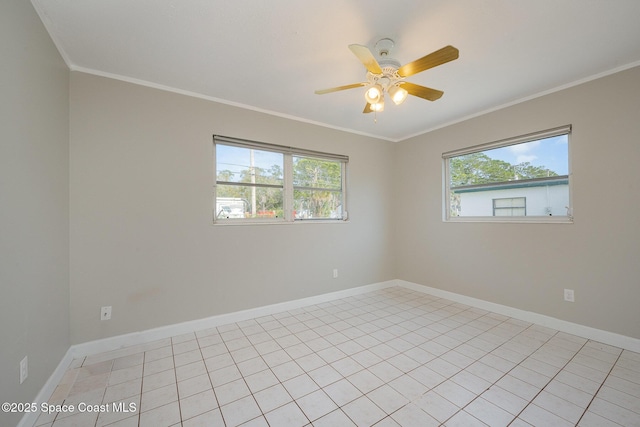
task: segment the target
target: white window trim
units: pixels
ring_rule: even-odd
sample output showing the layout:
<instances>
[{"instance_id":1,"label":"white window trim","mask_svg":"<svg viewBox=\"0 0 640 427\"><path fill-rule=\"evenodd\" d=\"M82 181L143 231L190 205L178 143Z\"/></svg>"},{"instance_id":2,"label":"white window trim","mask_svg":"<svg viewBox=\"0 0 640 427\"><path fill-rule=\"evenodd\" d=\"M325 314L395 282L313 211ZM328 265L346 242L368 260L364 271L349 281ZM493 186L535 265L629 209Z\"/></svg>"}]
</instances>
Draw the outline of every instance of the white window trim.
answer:
<instances>
[{"instance_id":1,"label":"white window trim","mask_svg":"<svg viewBox=\"0 0 640 427\"><path fill-rule=\"evenodd\" d=\"M217 226L238 225L261 225L306 224L312 223L319 224L329 224L344 223L349 221L347 206L347 164L349 160L348 156L273 144L254 141L218 135L213 135L213 194L212 223ZM283 202L284 218L216 218L216 204L217 192L216 147L217 143L245 148L253 148L257 150L277 152L283 154ZM312 157L325 160L339 161L341 165L342 209L343 213L341 218L332 219L328 218L312 219L294 219L293 214L294 198L293 171L292 167L294 156Z\"/></svg>"},{"instance_id":2,"label":"white window trim","mask_svg":"<svg viewBox=\"0 0 640 427\"><path fill-rule=\"evenodd\" d=\"M487 143L449 151L442 154L443 168L443 180L442 221L449 223L548 223L570 224L574 223L573 206L572 167L571 139L572 125L565 125L559 127ZM454 217L450 216L450 188L449 159L455 157L495 148L503 147L562 135L568 135L568 169L569 203L566 216L534 216L514 217L476 216Z\"/></svg>"}]
</instances>

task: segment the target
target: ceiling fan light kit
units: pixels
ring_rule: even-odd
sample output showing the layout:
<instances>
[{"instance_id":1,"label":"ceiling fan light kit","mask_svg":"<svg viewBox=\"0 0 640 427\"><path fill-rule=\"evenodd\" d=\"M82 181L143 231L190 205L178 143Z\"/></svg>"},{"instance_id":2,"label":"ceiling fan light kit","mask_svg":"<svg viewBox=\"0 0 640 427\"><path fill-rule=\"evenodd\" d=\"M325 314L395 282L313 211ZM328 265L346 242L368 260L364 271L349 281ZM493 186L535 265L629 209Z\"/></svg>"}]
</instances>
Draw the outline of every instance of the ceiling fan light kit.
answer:
<instances>
[{"instance_id":1,"label":"ceiling fan light kit","mask_svg":"<svg viewBox=\"0 0 640 427\"><path fill-rule=\"evenodd\" d=\"M399 105L403 103L406 99L408 95L408 91L402 88L398 85L394 85L388 89L388 92L391 97L392 101L397 105Z\"/></svg>"},{"instance_id":2,"label":"ceiling fan light kit","mask_svg":"<svg viewBox=\"0 0 640 427\"><path fill-rule=\"evenodd\" d=\"M373 84L366 90L365 94L365 98L368 103L373 104L377 103L383 96L383 90L384 90L380 84Z\"/></svg>"},{"instance_id":3,"label":"ceiling fan light kit","mask_svg":"<svg viewBox=\"0 0 640 427\"><path fill-rule=\"evenodd\" d=\"M409 94L431 101L435 101L443 95L442 91L411 83L406 81L407 77L456 59L459 57L459 50L452 46L447 46L403 66L396 60L388 56L394 44L393 40L385 38L378 41L375 46L379 59L376 59L372 52L365 46L356 44L349 45L349 48L367 69L366 82L357 83L333 88L315 91L316 94L323 94L360 87L367 87L365 94L366 105L362 113L381 112L384 108L384 97L385 91L394 103L398 105L403 103Z\"/></svg>"}]
</instances>

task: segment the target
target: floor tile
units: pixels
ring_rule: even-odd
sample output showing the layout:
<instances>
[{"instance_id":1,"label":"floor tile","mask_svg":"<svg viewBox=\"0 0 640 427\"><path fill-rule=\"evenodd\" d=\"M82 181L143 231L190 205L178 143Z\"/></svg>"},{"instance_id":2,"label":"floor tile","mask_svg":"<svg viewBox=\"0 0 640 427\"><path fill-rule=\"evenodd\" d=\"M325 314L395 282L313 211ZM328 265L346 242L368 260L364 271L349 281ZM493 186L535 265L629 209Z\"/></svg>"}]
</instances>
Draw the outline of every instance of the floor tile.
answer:
<instances>
[{"instance_id":1,"label":"floor tile","mask_svg":"<svg viewBox=\"0 0 640 427\"><path fill-rule=\"evenodd\" d=\"M296 359L296 363L306 372L316 369L326 364L326 362L315 353L309 354Z\"/></svg>"},{"instance_id":2,"label":"floor tile","mask_svg":"<svg viewBox=\"0 0 640 427\"><path fill-rule=\"evenodd\" d=\"M144 362L144 376L148 376L154 374L168 370L172 370L175 368L174 361L174 356L169 356L163 358L148 362Z\"/></svg>"},{"instance_id":3,"label":"floor tile","mask_svg":"<svg viewBox=\"0 0 640 427\"><path fill-rule=\"evenodd\" d=\"M235 365L233 365L218 369L209 372L209 376L212 386L215 387L219 386L238 379L242 377L241 373Z\"/></svg>"},{"instance_id":4,"label":"floor tile","mask_svg":"<svg viewBox=\"0 0 640 427\"><path fill-rule=\"evenodd\" d=\"M244 377L245 381L253 394L264 389L272 386L280 382L270 369L268 369L263 371Z\"/></svg>"},{"instance_id":5,"label":"floor tile","mask_svg":"<svg viewBox=\"0 0 640 427\"><path fill-rule=\"evenodd\" d=\"M545 391L570 402L582 408L586 408L593 398L593 395L585 392L554 379L544 388Z\"/></svg>"},{"instance_id":6,"label":"floor tile","mask_svg":"<svg viewBox=\"0 0 640 427\"><path fill-rule=\"evenodd\" d=\"M140 414L140 418L139 427L146 427L171 426L174 424L180 422L180 411L178 402L176 401Z\"/></svg>"},{"instance_id":7,"label":"floor tile","mask_svg":"<svg viewBox=\"0 0 640 427\"><path fill-rule=\"evenodd\" d=\"M98 414L94 413L85 412L83 413L75 413L66 417L57 419L52 423L53 427L70 427L83 426L87 425L91 426L95 424L97 420Z\"/></svg>"},{"instance_id":8,"label":"floor tile","mask_svg":"<svg viewBox=\"0 0 640 427\"><path fill-rule=\"evenodd\" d=\"M583 413L585 408L581 407L570 402L569 401L543 390L532 402L534 404L564 419L569 421L574 424L578 421Z\"/></svg>"},{"instance_id":9,"label":"floor tile","mask_svg":"<svg viewBox=\"0 0 640 427\"><path fill-rule=\"evenodd\" d=\"M345 405L341 408L350 419L358 426L371 426L385 417L385 413L368 398L363 396Z\"/></svg>"},{"instance_id":10,"label":"floor tile","mask_svg":"<svg viewBox=\"0 0 640 427\"><path fill-rule=\"evenodd\" d=\"M202 352L198 349L198 350L189 351L187 352L174 355L174 362L176 367L177 367L193 363L199 361L203 360Z\"/></svg>"},{"instance_id":11,"label":"floor tile","mask_svg":"<svg viewBox=\"0 0 640 427\"><path fill-rule=\"evenodd\" d=\"M382 380L366 369L346 377L349 382L350 382L364 394L366 394L384 384Z\"/></svg>"},{"instance_id":12,"label":"floor tile","mask_svg":"<svg viewBox=\"0 0 640 427\"><path fill-rule=\"evenodd\" d=\"M476 397L476 395L468 390L452 381L446 381L434 388L433 390L440 395L460 408L464 407Z\"/></svg>"},{"instance_id":13,"label":"floor tile","mask_svg":"<svg viewBox=\"0 0 640 427\"><path fill-rule=\"evenodd\" d=\"M547 426L568 427L576 425L544 409L533 404L529 404L518 417L534 426Z\"/></svg>"},{"instance_id":14,"label":"floor tile","mask_svg":"<svg viewBox=\"0 0 640 427\"><path fill-rule=\"evenodd\" d=\"M498 406L482 398L475 399L469 404L465 406L464 411L479 420L492 427L507 426L515 417L514 415L502 409Z\"/></svg>"},{"instance_id":15,"label":"floor tile","mask_svg":"<svg viewBox=\"0 0 640 427\"><path fill-rule=\"evenodd\" d=\"M324 387L339 380L343 378L334 368L328 365L325 365L312 371L308 372L308 374L320 387Z\"/></svg>"},{"instance_id":16,"label":"floor tile","mask_svg":"<svg viewBox=\"0 0 640 427\"><path fill-rule=\"evenodd\" d=\"M485 391L481 396L486 400L514 415L517 415L528 405L529 401L522 398L498 386L492 386L489 390Z\"/></svg>"},{"instance_id":17,"label":"floor tile","mask_svg":"<svg viewBox=\"0 0 640 427\"><path fill-rule=\"evenodd\" d=\"M354 427L356 426L348 417L342 410L338 409L330 413L325 415L317 420L313 422L313 427Z\"/></svg>"},{"instance_id":18,"label":"floor tile","mask_svg":"<svg viewBox=\"0 0 640 427\"><path fill-rule=\"evenodd\" d=\"M207 370L204 361L201 360L190 364L180 366L175 369L176 373L176 378L178 382L195 377L201 375L207 374Z\"/></svg>"},{"instance_id":19,"label":"floor tile","mask_svg":"<svg viewBox=\"0 0 640 427\"><path fill-rule=\"evenodd\" d=\"M323 390L317 390L300 398L296 399L296 403L304 413L308 419L312 422L321 417L333 411L338 408L337 406Z\"/></svg>"},{"instance_id":20,"label":"floor tile","mask_svg":"<svg viewBox=\"0 0 640 427\"><path fill-rule=\"evenodd\" d=\"M281 383L273 386L256 393L253 395L263 413L269 412L292 401L293 400Z\"/></svg>"},{"instance_id":21,"label":"floor tile","mask_svg":"<svg viewBox=\"0 0 640 427\"><path fill-rule=\"evenodd\" d=\"M440 426L440 422L433 418L427 413L414 404L408 404L403 407L391 415L391 418L396 421L399 425L409 427L435 427Z\"/></svg>"},{"instance_id":22,"label":"floor tile","mask_svg":"<svg viewBox=\"0 0 640 427\"><path fill-rule=\"evenodd\" d=\"M350 357L345 357L330 364L333 368L341 374L341 375L346 377L363 370L363 366L358 363Z\"/></svg>"},{"instance_id":23,"label":"floor tile","mask_svg":"<svg viewBox=\"0 0 640 427\"><path fill-rule=\"evenodd\" d=\"M162 372L143 377L142 384L142 393L176 383L176 378L174 370L168 370Z\"/></svg>"},{"instance_id":24,"label":"floor tile","mask_svg":"<svg viewBox=\"0 0 640 427\"><path fill-rule=\"evenodd\" d=\"M386 384L368 393L367 397L387 414L391 414L405 405L409 403L409 399L404 396L389 385Z\"/></svg>"},{"instance_id":25,"label":"floor tile","mask_svg":"<svg viewBox=\"0 0 640 427\"><path fill-rule=\"evenodd\" d=\"M620 424L615 423L612 421L600 416L591 411L587 411L583 416L580 421L578 425L580 427L620 427Z\"/></svg>"},{"instance_id":26,"label":"floor tile","mask_svg":"<svg viewBox=\"0 0 640 427\"><path fill-rule=\"evenodd\" d=\"M179 401L182 419L189 419L194 417L211 411L219 407L213 390L207 390L191 396L190 396Z\"/></svg>"},{"instance_id":27,"label":"floor tile","mask_svg":"<svg viewBox=\"0 0 640 427\"><path fill-rule=\"evenodd\" d=\"M640 426L640 414L629 410L610 402L596 397L593 401L588 410L602 417L626 427L629 426Z\"/></svg>"},{"instance_id":28,"label":"floor tile","mask_svg":"<svg viewBox=\"0 0 640 427\"><path fill-rule=\"evenodd\" d=\"M327 386L323 388L323 389L336 404L341 407L350 402L364 395L351 383L346 379L342 379Z\"/></svg>"},{"instance_id":29,"label":"floor tile","mask_svg":"<svg viewBox=\"0 0 640 427\"><path fill-rule=\"evenodd\" d=\"M445 421L459 411L459 407L452 403L434 391L430 391L415 401L415 405L435 419L441 422Z\"/></svg>"},{"instance_id":30,"label":"floor tile","mask_svg":"<svg viewBox=\"0 0 640 427\"><path fill-rule=\"evenodd\" d=\"M271 426L301 427L309 424L309 421L300 408L294 403L292 402L265 414L265 417Z\"/></svg>"},{"instance_id":31,"label":"floor tile","mask_svg":"<svg viewBox=\"0 0 640 427\"><path fill-rule=\"evenodd\" d=\"M251 393L244 380L245 379L239 379L214 388L214 392L217 399L219 405L222 406L250 395Z\"/></svg>"},{"instance_id":32,"label":"floor tile","mask_svg":"<svg viewBox=\"0 0 640 427\"><path fill-rule=\"evenodd\" d=\"M109 377L108 384L110 386L137 379L142 378L143 372L143 364L139 364L133 366L111 371L111 373Z\"/></svg>"},{"instance_id":33,"label":"floor tile","mask_svg":"<svg viewBox=\"0 0 640 427\"><path fill-rule=\"evenodd\" d=\"M448 420L446 422L444 425L446 427L485 427L489 426L465 411L460 411Z\"/></svg>"},{"instance_id":34,"label":"floor tile","mask_svg":"<svg viewBox=\"0 0 640 427\"><path fill-rule=\"evenodd\" d=\"M261 411L253 397L254 396L247 396L243 398L230 403L221 407L221 412L227 427L234 427L253 419L261 415Z\"/></svg>"},{"instance_id":35,"label":"floor tile","mask_svg":"<svg viewBox=\"0 0 640 427\"><path fill-rule=\"evenodd\" d=\"M212 388L211 380L208 374L201 375L184 380L177 383L178 391L180 398L185 398L190 396Z\"/></svg>"},{"instance_id":36,"label":"floor tile","mask_svg":"<svg viewBox=\"0 0 640 427\"><path fill-rule=\"evenodd\" d=\"M260 356L253 358L237 363L237 366L241 373L245 377L264 370L269 369L269 367Z\"/></svg>"},{"instance_id":37,"label":"floor tile","mask_svg":"<svg viewBox=\"0 0 640 427\"><path fill-rule=\"evenodd\" d=\"M143 412L165 405L178 400L178 393L176 384L171 384L166 386L155 389L142 393L140 411Z\"/></svg>"},{"instance_id":38,"label":"floor tile","mask_svg":"<svg viewBox=\"0 0 640 427\"><path fill-rule=\"evenodd\" d=\"M81 425L124 427L155 425L170 427L227 426L262 427L271 426L376 426L381 427L507 425L514 427L579 425L585 427L640 426L640 354L407 289L398 286L154 341L73 360L51 397L52 402L72 404L118 402L136 404L137 413L52 414L38 417L37 426L50 427Z\"/></svg>"}]
</instances>

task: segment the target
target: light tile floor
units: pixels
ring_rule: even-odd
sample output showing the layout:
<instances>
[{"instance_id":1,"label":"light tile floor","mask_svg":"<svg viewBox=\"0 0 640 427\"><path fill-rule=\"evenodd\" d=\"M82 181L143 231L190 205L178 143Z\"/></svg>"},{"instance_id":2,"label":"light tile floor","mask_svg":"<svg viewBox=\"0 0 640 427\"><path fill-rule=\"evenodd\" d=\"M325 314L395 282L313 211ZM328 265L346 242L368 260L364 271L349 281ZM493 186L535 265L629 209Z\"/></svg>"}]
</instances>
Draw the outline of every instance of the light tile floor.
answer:
<instances>
[{"instance_id":1,"label":"light tile floor","mask_svg":"<svg viewBox=\"0 0 640 427\"><path fill-rule=\"evenodd\" d=\"M377 426L514 426L640 426L640 354L399 287L395 287L272 315L75 360L49 401L53 404L108 404L109 411L42 414L35 425L48 427L79 426L143 427L182 426L312 426L316 427ZM136 411L116 412L118 406Z\"/></svg>"}]
</instances>

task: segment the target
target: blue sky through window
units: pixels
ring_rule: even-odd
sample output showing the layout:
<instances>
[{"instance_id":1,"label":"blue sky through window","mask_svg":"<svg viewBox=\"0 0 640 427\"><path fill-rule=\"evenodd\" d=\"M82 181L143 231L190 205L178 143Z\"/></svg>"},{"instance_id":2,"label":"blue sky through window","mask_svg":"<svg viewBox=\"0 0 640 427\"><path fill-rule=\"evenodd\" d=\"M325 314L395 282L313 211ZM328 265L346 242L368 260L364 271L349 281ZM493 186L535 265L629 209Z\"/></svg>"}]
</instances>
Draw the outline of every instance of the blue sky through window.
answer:
<instances>
[{"instance_id":1,"label":"blue sky through window","mask_svg":"<svg viewBox=\"0 0 640 427\"><path fill-rule=\"evenodd\" d=\"M568 175L568 135L561 135L500 148L484 151L484 153L491 158L505 161L513 165L525 162L529 162L534 166L542 166L555 172L559 175Z\"/></svg>"},{"instance_id":2,"label":"blue sky through window","mask_svg":"<svg viewBox=\"0 0 640 427\"><path fill-rule=\"evenodd\" d=\"M234 173L234 179L239 179L241 172L250 169L251 165L250 154L251 150L247 148L217 144L216 147L216 172L228 170ZM279 166L281 172L283 168L283 155L279 153L254 149L254 166L268 172L274 164Z\"/></svg>"}]
</instances>

